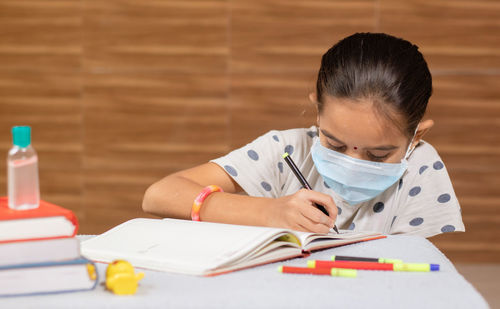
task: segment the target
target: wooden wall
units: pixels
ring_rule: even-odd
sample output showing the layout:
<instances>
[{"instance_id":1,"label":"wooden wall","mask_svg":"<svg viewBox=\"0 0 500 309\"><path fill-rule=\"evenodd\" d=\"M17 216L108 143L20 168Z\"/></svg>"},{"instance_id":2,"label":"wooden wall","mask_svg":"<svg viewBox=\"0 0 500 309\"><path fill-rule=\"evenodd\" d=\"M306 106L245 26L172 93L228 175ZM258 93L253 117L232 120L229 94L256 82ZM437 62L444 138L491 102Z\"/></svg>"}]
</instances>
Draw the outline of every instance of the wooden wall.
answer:
<instances>
[{"instance_id":1,"label":"wooden wall","mask_svg":"<svg viewBox=\"0 0 500 309\"><path fill-rule=\"evenodd\" d=\"M39 153L42 197L47 200L74 209L81 223L80 233L99 233L127 219L144 215L140 207L143 194L148 185L169 173L205 162L244 144L270 129L282 129L312 125L315 119L314 110L306 96L313 88L321 55L336 41L357 31L384 32L405 38L420 46L433 73L435 89L427 116L436 120L436 126L427 138L438 150L446 163L462 207L467 233L440 236L432 239L454 261L500 262L500 1L466 0L443 1L423 0L272 0L149 1L53 0L0 0L0 161L4 162L10 145L10 126L23 124L32 125L34 145ZM0 195L6 192L6 165L0 165Z\"/></svg>"}]
</instances>

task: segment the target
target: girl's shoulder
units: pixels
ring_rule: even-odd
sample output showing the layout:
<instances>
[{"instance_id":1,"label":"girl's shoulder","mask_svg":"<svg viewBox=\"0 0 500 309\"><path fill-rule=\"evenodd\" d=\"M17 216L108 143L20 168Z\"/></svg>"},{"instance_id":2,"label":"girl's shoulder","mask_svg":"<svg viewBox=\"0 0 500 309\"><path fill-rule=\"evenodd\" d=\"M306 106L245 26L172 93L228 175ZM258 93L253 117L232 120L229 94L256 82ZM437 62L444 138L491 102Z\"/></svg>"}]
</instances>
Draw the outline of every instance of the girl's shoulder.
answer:
<instances>
[{"instance_id":1,"label":"girl's shoulder","mask_svg":"<svg viewBox=\"0 0 500 309\"><path fill-rule=\"evenodd\" d=\"M429 182L450 182L449 177L444 163L437 151L432 145L424 141L421 141L410 156L408 160L408 166L406 174L405 172L405 177L409 182L425 179Z\"/></svg>"},{"instance_id":2,"label":"girl's shoulder","mask_svg":"<svg viewBox=\"0 0 500 309\"><path fill-rule=\"evenodd\" d=\"M429 167L429 165L435 165L435 168L440 168L438 167L444 165L440 156L435 148L431 144L427 142L422 140L417 146L413 152L408 159L408 167L414 167L416 166L420 168L422 167L425 168L425 166Z\"/></svg>"}]
</instances>

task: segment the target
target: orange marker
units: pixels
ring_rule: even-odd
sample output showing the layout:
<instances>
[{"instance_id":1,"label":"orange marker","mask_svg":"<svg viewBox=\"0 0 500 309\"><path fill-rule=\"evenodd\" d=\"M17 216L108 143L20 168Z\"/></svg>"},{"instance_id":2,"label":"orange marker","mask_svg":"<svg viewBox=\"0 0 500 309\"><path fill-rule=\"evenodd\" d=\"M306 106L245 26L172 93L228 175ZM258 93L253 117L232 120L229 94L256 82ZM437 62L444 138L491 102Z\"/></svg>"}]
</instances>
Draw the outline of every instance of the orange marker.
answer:
<instances>
[{"instance_id":1,"label":"orange marker","mask_svg":"<svg viewBox=\"0 0 500 309\"><path fill-rule=\"evenodd\" d=\"M301 274L325 275L343 277L357 277L357 271L353 269L348 269L326 268L313 268L303 267L283 266L279 266L278 271L282 273Z\"/></svg>"}]
</instances>

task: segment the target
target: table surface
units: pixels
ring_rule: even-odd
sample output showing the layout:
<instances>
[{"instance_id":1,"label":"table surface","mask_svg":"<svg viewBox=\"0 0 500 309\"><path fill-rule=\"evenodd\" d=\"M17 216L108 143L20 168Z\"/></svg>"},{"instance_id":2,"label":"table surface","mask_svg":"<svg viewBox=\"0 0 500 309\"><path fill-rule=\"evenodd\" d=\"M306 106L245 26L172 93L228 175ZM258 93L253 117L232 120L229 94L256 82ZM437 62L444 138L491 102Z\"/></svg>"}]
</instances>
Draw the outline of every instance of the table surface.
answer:
<instances>
[{"instance_id":1,"label":"table surface","mask_svg":"<svg viewBox=\"0 0 500 309\"><path fill-rule=\"evenodd\" d=\"M213 277L199 277L144 270L145 276L140 283L137 294L128 296L118 296L106 291L103 285L106 264L97 264L101 283L93 291L23 297L0 298L0 308L137 308L224 308L400 308L488 308L488 304L475 288L460 275L450 261L427 239L416 236L388 236L387 238L318 251L306 258L297 258L282 262L274 263ZM357 278L286 274L279 273L276 268L281 265L305 266L307 259L328 259L333 254L374 257L399 258L406 262L438 263L441 267L440 271L427 273L380 271L358 271ZM79 236L81 240L90 236Z\"/></svg>"}]
</instances>

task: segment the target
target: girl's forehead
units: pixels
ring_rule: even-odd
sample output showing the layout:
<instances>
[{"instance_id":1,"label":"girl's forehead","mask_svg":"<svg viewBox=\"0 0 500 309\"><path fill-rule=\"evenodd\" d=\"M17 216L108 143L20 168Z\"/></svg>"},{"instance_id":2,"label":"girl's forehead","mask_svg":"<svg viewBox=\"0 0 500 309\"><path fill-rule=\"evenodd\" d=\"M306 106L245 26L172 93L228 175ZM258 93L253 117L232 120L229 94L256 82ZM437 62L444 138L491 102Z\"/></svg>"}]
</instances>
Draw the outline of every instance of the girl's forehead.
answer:
<instances>
[{"instance_id":1,"label":"girl's forehead","mask_svg":"<svg viewBox=\"0 0 500 309\"><path fill-rule=\"evenodd\" d=\"M407 142L407 137L393 121L376 109L372 101L368 100L361 100L325 98L325 100L321 114L318 115L318 121L321 130L334 135L339 140L346 144L355 145L358 147L373 147L388 144L401 146ZM389 115L397 121L401 121L397 115Z\"/></svg>"}]
</instances>

